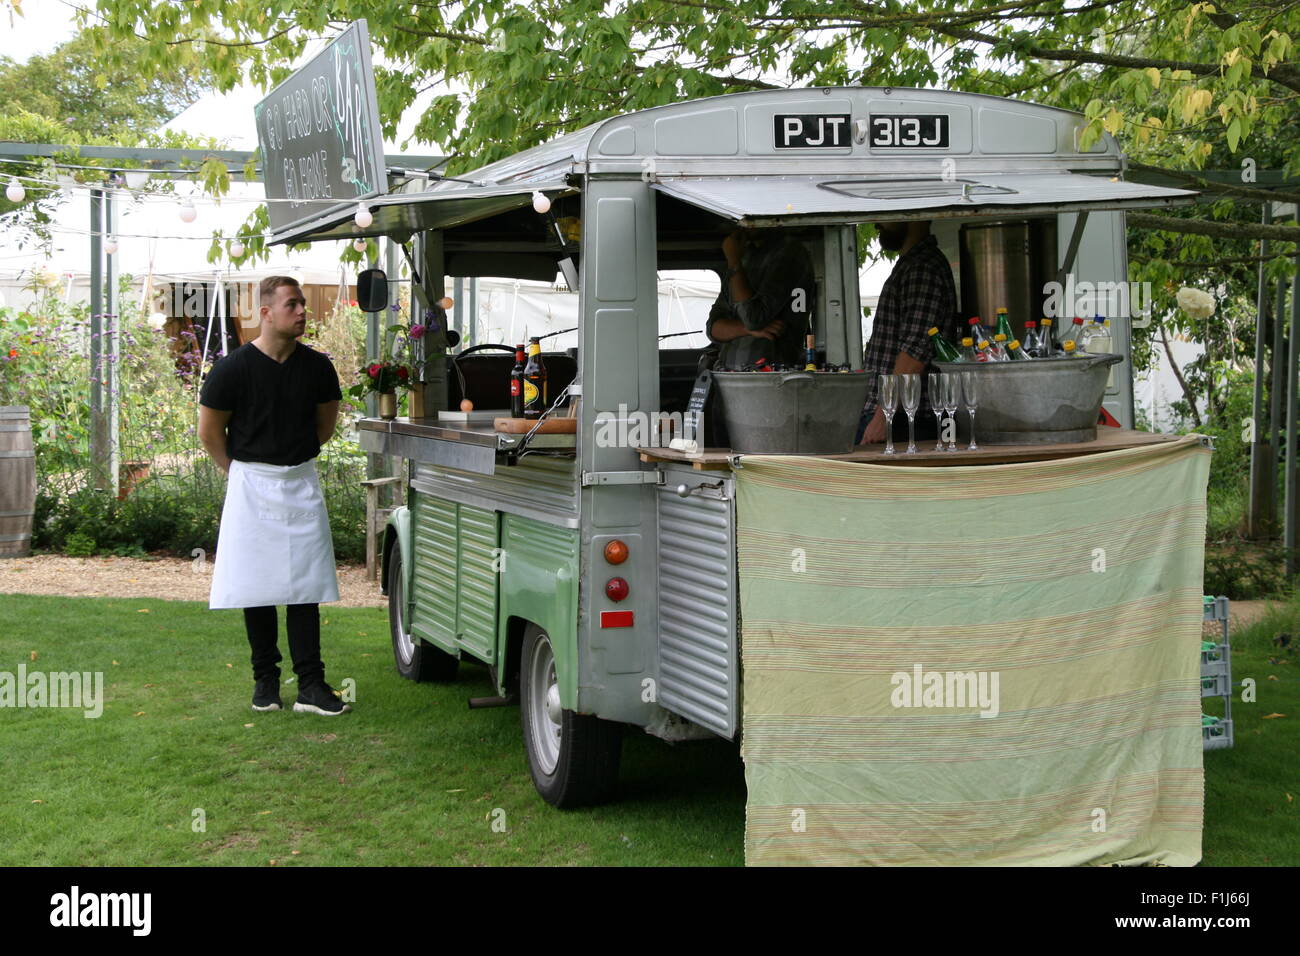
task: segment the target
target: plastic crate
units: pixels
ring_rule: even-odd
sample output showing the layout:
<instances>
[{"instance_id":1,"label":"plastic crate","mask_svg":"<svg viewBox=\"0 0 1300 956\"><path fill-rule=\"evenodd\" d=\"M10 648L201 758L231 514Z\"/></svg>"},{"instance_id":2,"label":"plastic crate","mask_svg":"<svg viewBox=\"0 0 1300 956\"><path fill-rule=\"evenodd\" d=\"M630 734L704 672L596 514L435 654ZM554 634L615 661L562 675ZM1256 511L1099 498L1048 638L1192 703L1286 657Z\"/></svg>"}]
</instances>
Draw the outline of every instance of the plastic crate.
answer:
<instances>
[{"instance_id":1,"label":"plastic crate","mask_svg":"<svg viewBox=\"0 0 1300 956\"><path fill-rule=\"evenodd\" d=\"M1233 747L1233 722L1229 719L1224 719L1202 714L1202 728L1203 750L1226 749Z\"/></svg>"},{"instance_id":2,"label":"plastic crate","mask_svg":"<svg viewBox=\"0 0 1300 956\"><path fill-rule=\"evenodd\" d=\"M1203 641L1201 647L1201 664L1203 672L1206 667L1225 662L1228 649L1226 645L1211 641Z\"/></svg>"},{"instance_id":3,"label":"plastic crate","mask_svg":"<svg viewBox=\"0 0 1300 956\"><path fill-rule=\"evenodd\" d=\"M1228 674L1222 673L1207 675L1203 673L1201 680L1201 698L1227 696L1231 691Z\"/></svg>"},{"instance_id":4,"label":"plastic crate","mask_svg":"<svg viewBox=\"0 0 1300 956\"><path fill-rule=\"evenodd\" d=\"M1217 597L1207 595L1203 597L1203 620L1208 621L1227 621L1229 613L1229 598L1222 596Z\"/></svg>"}]
</instances>

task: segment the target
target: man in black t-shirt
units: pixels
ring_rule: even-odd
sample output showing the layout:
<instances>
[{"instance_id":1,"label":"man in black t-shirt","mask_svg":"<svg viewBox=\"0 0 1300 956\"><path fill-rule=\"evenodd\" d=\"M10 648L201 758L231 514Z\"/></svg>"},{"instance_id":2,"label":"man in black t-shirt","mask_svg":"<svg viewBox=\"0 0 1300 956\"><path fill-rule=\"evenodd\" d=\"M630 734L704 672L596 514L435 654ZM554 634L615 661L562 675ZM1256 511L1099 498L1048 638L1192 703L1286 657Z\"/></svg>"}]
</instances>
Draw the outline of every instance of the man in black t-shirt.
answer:
<instances>
[{"instance_id":1,"label":"man in black t-shirt","mask_svg":"<svg viewBox=\"0 0 1300 956\"><path fill-rule=\"evenodd\" d=\"M228 476L210 597L210 608L242 608L251 649L255 685L253 710L281 710L277 605L285 604L289 647L300 690L293 710L332 716L350 710L325 682L320 653L319 603L338 600L338 584L327 512L313 461L333 433L342 396L337 374L326 356L297 341L306 329L305 297L297 281L284 275L264 278L259 287L261 334L215 363L203 387L200 399L199 437L210 456Z\"/></svg>"}]
</instances>

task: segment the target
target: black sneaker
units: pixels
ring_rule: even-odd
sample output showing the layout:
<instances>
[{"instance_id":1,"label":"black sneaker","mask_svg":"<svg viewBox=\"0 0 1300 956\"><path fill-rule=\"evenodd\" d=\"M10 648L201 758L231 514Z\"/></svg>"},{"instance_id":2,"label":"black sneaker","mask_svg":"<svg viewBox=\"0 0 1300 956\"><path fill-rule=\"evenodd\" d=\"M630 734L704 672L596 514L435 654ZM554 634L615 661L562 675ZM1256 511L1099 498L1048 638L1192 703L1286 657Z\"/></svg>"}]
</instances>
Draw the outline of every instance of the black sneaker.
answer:
<instances>
[{"instance_id":1,"label":"black sneaker","mask_svg":"<svg viewBox=\"0 0 1300 956\"><path fill-rule=\"evenodd\" d=\"M301 687L296 701L292 709L296 712L307 712L327 716L334 716L350 711L351 707L338 698L328 684L318 683L310 686Z\"/></svg>"},{"instance_id":2,"label":"black sneaker","mask_svg":"<svg viewBox=\"0 0 1300 956\"><path fill-rule=\"evenodd\" d=\"M279 682L277 678L257 680L252 702L252 710L260 712L277 711L282 709L282 703L279 691Z\"/></svg>"}]
</instances>

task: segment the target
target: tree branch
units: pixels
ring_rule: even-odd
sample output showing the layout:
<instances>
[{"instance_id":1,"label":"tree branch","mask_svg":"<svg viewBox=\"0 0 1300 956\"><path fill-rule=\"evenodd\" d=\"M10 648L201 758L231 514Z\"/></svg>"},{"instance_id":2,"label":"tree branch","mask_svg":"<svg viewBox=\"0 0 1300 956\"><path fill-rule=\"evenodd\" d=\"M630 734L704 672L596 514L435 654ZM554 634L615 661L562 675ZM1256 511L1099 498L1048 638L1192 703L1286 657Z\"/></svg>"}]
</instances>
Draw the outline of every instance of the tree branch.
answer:
<instances>
[{"instance_id":1,"label":"tree branch","mask_svg":"<svg viewBox=\"0 0 1300 956\"><path fill-rule=\"evenodd\" d=\"M1164 324L1160 323L1159 328L1161 341L1172 371L1183 393L1184 398L1190 407L1195 427L1200 428L1202 424L1194 395L1191 390L1173 356L1171 347Z\"/></svg>"},{"instance_id":2,"label":"tree branch","mask_svg":"<svg viewBox=\"0 0 1300 956\"><path fill-rule=\"evenodd\" d=\"M1194 173L1183 170L1175 170L1131 161L1127 164L1130 169L1164 175L1195 185L1203 191L1232 195L1257 201L1270 201L1300 203L1300 192L1293 192L1232 185L1210 181Z\"/></svg>"},{"instance_id":3,"label":"tree branch","mask_svg":"<svg viewBox=\"0 0 1300 956\"><path fill-rule=\"evenodd\" d=\"M1300 227L1231 222L1221 222L1197 219L1185 219L1130 211L1126 213L1127 224L1137 227L1172 232L1201 235L1229 239L1265 239L1288 242L1300 242Z\"/></svg>"}]
</instances>

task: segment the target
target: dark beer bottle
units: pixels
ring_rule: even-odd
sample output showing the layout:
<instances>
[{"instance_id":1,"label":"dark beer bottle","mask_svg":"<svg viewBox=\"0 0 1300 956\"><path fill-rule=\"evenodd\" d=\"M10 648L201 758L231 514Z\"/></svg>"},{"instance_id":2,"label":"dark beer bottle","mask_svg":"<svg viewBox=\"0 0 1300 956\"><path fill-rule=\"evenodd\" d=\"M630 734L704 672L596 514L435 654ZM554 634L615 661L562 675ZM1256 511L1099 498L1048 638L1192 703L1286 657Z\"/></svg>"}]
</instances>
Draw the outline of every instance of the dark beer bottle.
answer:
<instances>
[{"instance_id":1,"label":"dark beer bottle","mask_svg":"<svg viewBox=\"0 0 1300 956\"><path fill-rule=\"evenodd\" d=\"M532 337L528 347L528 360L523 372L523 389L524 419L539 419L547 407L547 374L541 355L540 338Z\"/></svg>"},{"instance_id":2,"label":"dark beer bottle","mask_svg":"<svg viewBox=\"0 0 1300 956\"><path fill-rule=\"evenodd\" d=\"M524 418L524 372L526 360L525 345L521 343L516 346L516 362L511 372L510 387L510 413L513 418Z\"/></svg>"}]
</instances>

